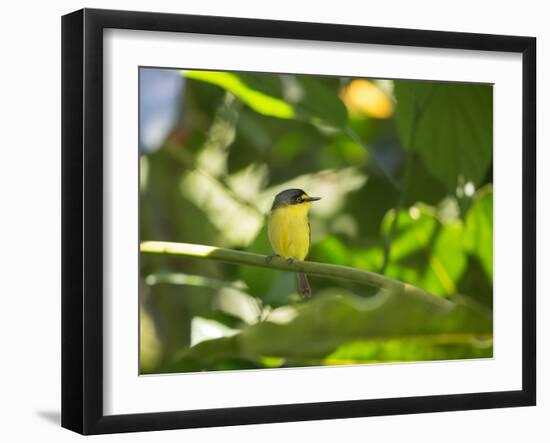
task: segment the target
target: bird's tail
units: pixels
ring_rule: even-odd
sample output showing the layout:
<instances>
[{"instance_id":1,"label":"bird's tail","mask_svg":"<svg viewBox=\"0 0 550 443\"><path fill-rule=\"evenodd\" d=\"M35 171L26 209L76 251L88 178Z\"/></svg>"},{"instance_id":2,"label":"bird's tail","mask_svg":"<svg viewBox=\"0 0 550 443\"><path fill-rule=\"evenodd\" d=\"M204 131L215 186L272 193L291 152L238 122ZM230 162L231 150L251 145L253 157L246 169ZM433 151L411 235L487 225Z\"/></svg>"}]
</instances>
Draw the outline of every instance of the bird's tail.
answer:
<instances>
[{"instance_id":1,"label":"bird's tail","mask_svg":"<svg viewBox=\"0 0 550 443\"><path fill-rule=\"evenodd\" d=\"M304 298L309 298L311 295L311 288L307 277L306 274L302 273L297 273L298 291L300 295Z\"/></svg>"}]
</instances>

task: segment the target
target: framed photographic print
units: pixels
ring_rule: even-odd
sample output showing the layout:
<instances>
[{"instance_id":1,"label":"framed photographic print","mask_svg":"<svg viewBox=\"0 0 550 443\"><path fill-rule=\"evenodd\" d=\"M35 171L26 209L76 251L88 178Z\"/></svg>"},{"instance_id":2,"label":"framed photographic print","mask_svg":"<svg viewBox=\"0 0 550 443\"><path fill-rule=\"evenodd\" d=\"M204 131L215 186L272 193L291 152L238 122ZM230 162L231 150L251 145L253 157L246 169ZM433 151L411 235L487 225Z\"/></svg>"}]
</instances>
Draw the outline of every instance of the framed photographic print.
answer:
<instances>
[{"instance_id":1,"label":"framed photographic print","mask_svg":"<svg viewBox=\"0 0 550 443\"><path fill-rule=\"evenodd\" d=\"M535 289L536 224L535 147L535 38L216 17L84 9L62 17L63 192L62 426L84 434L123 432L534 405L536 396Z\"/></svg>"}]
</instances>

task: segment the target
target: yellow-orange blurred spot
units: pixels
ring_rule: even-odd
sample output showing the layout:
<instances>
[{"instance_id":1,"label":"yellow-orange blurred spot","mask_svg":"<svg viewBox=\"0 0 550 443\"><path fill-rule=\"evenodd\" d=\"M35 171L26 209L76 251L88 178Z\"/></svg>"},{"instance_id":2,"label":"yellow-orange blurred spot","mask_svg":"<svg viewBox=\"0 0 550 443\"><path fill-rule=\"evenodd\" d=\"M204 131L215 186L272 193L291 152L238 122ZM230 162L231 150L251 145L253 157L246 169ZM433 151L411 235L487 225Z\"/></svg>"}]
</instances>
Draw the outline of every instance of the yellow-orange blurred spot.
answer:
<instances>
[{"instance_id":1,"label":"yellow-orange blurred spot","mask_svg":"<svg viewBox=\"0 0 550 443\"><path fill-rule=\"evenodd\" d=\"M341 92L341 97L351 113L368 115L368 116L381 119L389 118L394 113L394 105L388 96L383 92L371 81L362 79L354 80Z\"/></svg>"}]
</instances>

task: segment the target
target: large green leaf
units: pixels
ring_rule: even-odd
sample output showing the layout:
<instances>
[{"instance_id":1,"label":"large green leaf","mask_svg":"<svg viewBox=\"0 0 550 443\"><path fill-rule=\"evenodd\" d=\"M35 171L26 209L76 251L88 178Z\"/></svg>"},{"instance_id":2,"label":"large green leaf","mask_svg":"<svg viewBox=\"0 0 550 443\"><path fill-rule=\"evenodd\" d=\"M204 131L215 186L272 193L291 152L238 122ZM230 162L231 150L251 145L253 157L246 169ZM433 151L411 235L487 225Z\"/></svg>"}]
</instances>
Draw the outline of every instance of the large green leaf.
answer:
<instances>
[{"instance_id":1,"label":"large green leaf","mask_svg":"<svg viewBox=\"0 0 550 443\"><path fill-rule=\"evenodd\" d=\"M404 206L411 206L418 202L421 202L426 204L435 206L443 199L447 196L448 192L445 186L428 171L423 160L418 153L413 153L407 161L411 162L410 166L411 170L411 178L407 184L407 188L404 192Z\"/></svg>"},{"instance_id":2,"label":"large green leaf","mask_svg":"<svg viewBox=\"0 0 550 443\"><path fill-rule=\"evenodd\" d=\"M326 292L300 308L297 316L286 324L277 324L267 321L248 327L231 337L205 341L191 348L178 358L171 369L177 372L187 367L207 369L214 367L218 360L238 358L258 360L262 357L280 357L304 363L311 359L321 359L336 351L342 344L358 340L423 340L430 337L442 343L455 342L460 335L464 344L472 344L482 336L490 337L492 333L492 320L484 314L464 305L456 304L451 307L443 307L409 295L399 294L381 294L369 299L348 294L340 290ZM473 357L466 348L460 357L465 358ZM393 353L390 360L400 360L399 353Z\"/></svg>"},{"instance_id":3,"label":"large green leaf","mask_svg":"<svg viewBox=\"0 0 550 443\"><path fill-rule=\"evenodd\" d=\"M429 172L446 186L450 194L454 194L458 185L470 182L477 186L484 178L492 161L492 135L493 125L492 98L493 90L491 85L436 82L400 81L395 83L395 96L397 100L397 114L401 141L404 147L417 151L421 156Z\"/></svg>"}]
</instances>

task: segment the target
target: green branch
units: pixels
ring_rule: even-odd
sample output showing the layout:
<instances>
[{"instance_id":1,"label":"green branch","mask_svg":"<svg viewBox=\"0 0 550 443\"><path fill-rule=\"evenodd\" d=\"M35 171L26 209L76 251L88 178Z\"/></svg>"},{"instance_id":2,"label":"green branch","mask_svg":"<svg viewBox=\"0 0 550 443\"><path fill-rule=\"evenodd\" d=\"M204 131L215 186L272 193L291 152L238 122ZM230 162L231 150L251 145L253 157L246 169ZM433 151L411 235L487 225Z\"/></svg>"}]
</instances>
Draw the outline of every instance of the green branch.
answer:
<instances>
[{"instance_id":1,"label":"green branch","mask_svg":"<svg viewBox=\"0 0 550 443\"><path fill-rule=\"evenodd\" d=\"M289 263L283 259L276 256L268 262L268 256L229 249L197 244L151 241L147 241L140 244L140 251L144 253L178 255L194 258L219 261L227 263L252 266L292 272L303 272L312 276L340 279L417 297L442 307L452 308L454 303L434 295L414 286L376 273L356 268L338 265L305 261L296 261Z\"/></svg>"}]
</instances>

